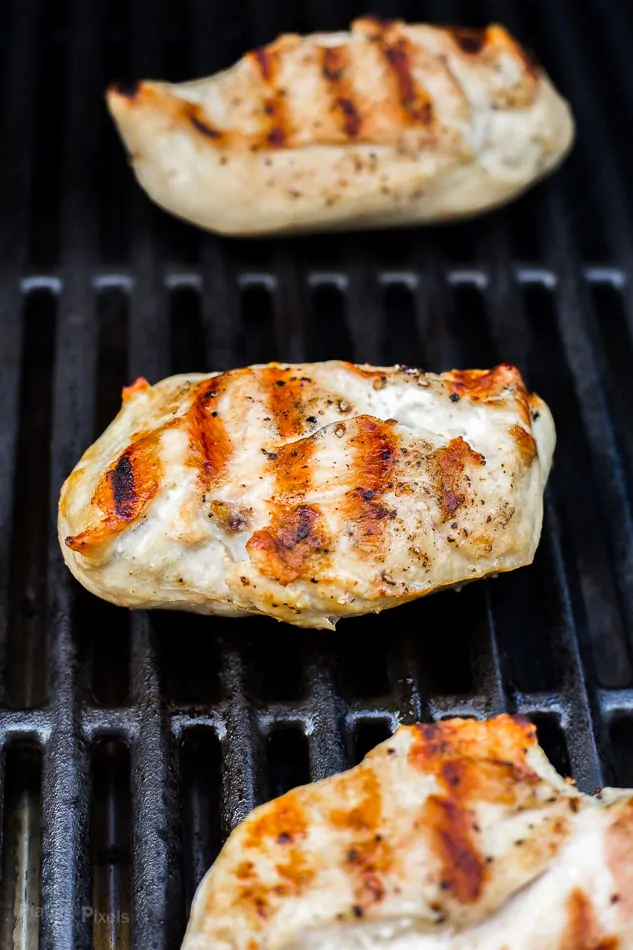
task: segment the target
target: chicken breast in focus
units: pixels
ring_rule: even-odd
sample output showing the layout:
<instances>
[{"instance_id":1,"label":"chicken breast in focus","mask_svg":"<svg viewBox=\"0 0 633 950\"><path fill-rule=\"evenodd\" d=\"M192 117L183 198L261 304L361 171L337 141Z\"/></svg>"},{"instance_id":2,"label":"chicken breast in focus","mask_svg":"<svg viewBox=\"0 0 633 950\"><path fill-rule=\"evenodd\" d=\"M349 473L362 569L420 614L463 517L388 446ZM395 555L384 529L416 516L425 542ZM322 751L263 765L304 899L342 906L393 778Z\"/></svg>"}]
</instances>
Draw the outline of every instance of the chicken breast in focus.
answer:
<instances>
[{"instance_id":1,"label":"chicken breast in focus","mask_svg":"<svg viewBox=\"0 0 633 950\"><path fill-rule=\"evenodd\" d=\"M607 790L595 798L580 794L557 775L537 743L534 727L524 719L502 716L485 722L455 719L434 724L402 727L354 769L291 792L256 809L235 830L196 893L182 950L437 950L626 950L633 947L633 791Z\"/></svg>"},{"instance_id":2,"label":"chicken breast in focus","mask_svg":"<svg viewBox=\"0 0 633 950\"><path fill-rule=\"evenodd\" d=\"M114 603L134 607L169 607L227 616L266 614L303 627L332 627L338 618L392 607L432 591L531 563L538 543L542 520L542 497L551 462L555 436L550 412L539 398L528 394L517 370L505 364L490 371L456 371L437 376L402 367L377 368L334 361L320 364L256 366L215 375L176 376L152 386L142 379L124 391L123 409L107 430L85 454L61 490L58 534L68 566L86 588Z\"/></svg>"},{"instance_id":3,"label":"chicken breast in focus","mask_svg":"<svg viewBox=\"0 0 633 950\"><path fill-rule=\"evenodd\" d=\"M389 227L465 217L508 201L558 166L571 147L575 131L570 109L545 74L502 26L471 30L379 21L370 17L354 21L349 32L283 36L270 45L247 54L231 68L212 77L176 85L144 81L132 89L110 87L106 99L138 180L151 198L168 211L212 231L239 236L339 228Z\"/></svg>"}]
</instances>

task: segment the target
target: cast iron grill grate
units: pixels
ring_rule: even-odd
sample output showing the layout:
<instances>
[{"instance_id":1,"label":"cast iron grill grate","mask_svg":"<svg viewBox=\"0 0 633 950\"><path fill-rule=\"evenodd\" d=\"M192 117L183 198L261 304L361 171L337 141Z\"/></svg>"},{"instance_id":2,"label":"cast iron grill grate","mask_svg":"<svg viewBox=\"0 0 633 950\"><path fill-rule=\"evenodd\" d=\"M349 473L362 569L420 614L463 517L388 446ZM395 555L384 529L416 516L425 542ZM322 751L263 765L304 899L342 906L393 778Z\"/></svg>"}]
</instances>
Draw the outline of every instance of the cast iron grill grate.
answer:
<instances>
[{"instance_id":1,"label":"cast iron grill grate","mask_svg":"<svg viewBox=\"0 0 633 950\"><path fill-rule=\"evenodd\" d=\"M231 827L256 803L310 778L320 778L357 760L401 721L516 711L532 716L553 762L588 791L607 782L633 785L633 553L632 538L633 417L633 198L629 177L633 142L624 132L633 108L629 39L633 32L633 13L614 2L500 3L393 2L219 3L210 1L3 0L0 6L0 407L0 745L2 752L1 947L55 950L96 947L177 948L195 887ZM533 568L342 626L336 636L285 629L271 621L227 622L181 615L133 615L101 603L80 590L63 567L54 532L59 485L83 450L118 410L120 387L141 373L153 381L171 372L221 369L254 361L333 358L405 363L435 370L513 361L553 409L560 436L541 545ZM498 17L535 49L576 109L579 146L561 174L503 212L449 229L242 243L216 240L153 209L134 184L104 109L101 92L108 81L150 75L176 80L212 72L281 31L338 28L368 7L380 15L479 24Z\"/></svg>"}]
</instances>

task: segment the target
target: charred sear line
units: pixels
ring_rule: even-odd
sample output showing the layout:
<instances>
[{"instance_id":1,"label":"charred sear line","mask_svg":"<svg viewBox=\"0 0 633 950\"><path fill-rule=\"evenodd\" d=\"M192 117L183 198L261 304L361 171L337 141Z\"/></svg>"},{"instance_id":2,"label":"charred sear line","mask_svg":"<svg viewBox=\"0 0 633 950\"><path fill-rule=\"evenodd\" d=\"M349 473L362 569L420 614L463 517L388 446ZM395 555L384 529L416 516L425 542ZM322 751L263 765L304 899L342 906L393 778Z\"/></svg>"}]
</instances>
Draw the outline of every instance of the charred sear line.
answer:
<instances>
[{"instance_id":1,"label":"charred sear line","mask_svg":"<svg viewBox=\"0 0 633 950\"><path fill-rule=\"evenodd\" d=\"M269 146L273 148L281 148L285 145L287 138L287 134L282 125L276 125L267 133L266 140Z\"/></svg>"},{"instance_id":2,"label":"charred sear line","mask_svg":"<svg viewBox=\"0 0 633 950\"><path fill-rule=\"evenodd\" d=\"M429 831L433 849L441 863L442 875L441 885L442 889L452 893L462 903L474 903L479 899L485 882L490 873L478 844L475 829L476 823L473 811L456 800L433 795L429 797L425 806L422 823Z\"/></svg>"},{"instance_id":3,"label":"charred sear line","mask_svg":"<svg viewBox=\"0 0 633 950\"><path fill-rule=\"evenodd\" d=\"M344 130L348 137L353 138L357 137L360 131L362 120L354 104L351 99L338 98L336 104L344 118Z\"/></svg>"},{"instance_id":4,"label":"charred sear line","mask_svg":"<svg viewBox=\"0 0 633 950\"><path fill-rule=\"evenodd\" d=\"M190 410L184 418L189 432L189 464L198 469L200 486L203 491L208 491L223 475L232 451L232 445L223 422L219 415L217 408L217 400L224 391L230 374L225 374L202 382Z\"/></svg>"},{"instance_id":5,"label":"charred sear line","mask_svg":"<svg viewBox=\"0 0 633 950\"><path fill-rule=\"evenodd\" d=\"M266 394L267 404L269 413L281 437L286 439L302 434L306 424L305 400L313 386L304 379L299 378L289 369L273 366L265 369L263 375L263 384Z\"/></svg>"},{"instance_id":6,"label":"charred sear line","mask_svg":"<svg viewBox=\"0 0 633 950\"><path fill-rule=\"evenodd\" d=\"M134 516L137 504L137 495L134 480L134 472L131 460L128 453L124 453L119 459L114 468L109 471L106 477L110 481L114 503L114 510L116 517L125 520L131 520Z\"/></svg>"},{"instance_id":7,"label":"charred sear line","mask_svg":"<svg viewBox=\"0 0 633 950\"><path fill-rule=\"evenodd\" d=\"M329 549L329 535L324 526L322 514L317 507L306 503L306 497L311 485L311 462L315 447L315 435L281 446L267 456L273 468L275 480L274 495L270 502L271 516L269 524L263 529L254 533L246 545L249 556L259 571L283 585L315 573ZM291 385L310 385L306 381L289 379L285 370L271 368L268 372L272 377L269 391L276 409L281 409L277 399L281 399L287 415L283 412L277 416L284 424L293 425L298 424L295 417L297 392L293 395Z\"/></svg>"},{"instance_id":8,"label":"charred sear line","mask_svg":"<svg viewBox=\"0 0 633 950\"><path fill-rule=\"evenodd\" d=\"M284 90L277 87L277 78L279 71L279 53L263 46L249 55L259 75L263 85L262 96L263 100L262 113L266 118L266 127L261 144L264 148L283 148L287 143L289 136L289 125L288 114ZM252 148L259 147L256 142Z\"/></svg>"},{"instance_id":9,"label":"charred sear line","mask_svg":"<svg viewBox=\"0 0 633 950\"><path fill-rule=\"evenodd\" d=\"M381 497L392 485L390 478L395 462L396 444L391 424L383 422L371 416L362 416L357 418L358 433L349 440L354 449L354 470L359 483L354 489L347 493L347 507L349 515L349 534L354 540L356 546L367 551L374 551L378 546L383 534L385 521L396 515L381 503Z\"/></svg>"},{"instance_id":10,"label":"charred sear line","mask_svg":"<svg viewBox=\"0 0 633 950\"><path fill-rule=\"evenodd\" d=\"M393 42L384 37L381 41L382 51L396 82L399 102L402 109L411 123L429 125L433 118L433 112L431 100L427 93L417 88L411 72L411 45L407 39L400 37Z\"/></svg>"},{"instance_id":11,"label":"charred sear line","mask_svg":"<svg viewBox=\"0 0 633 950\"><path fill-rule=\"evenodd\" d=\"M322 58L321 70L323 78L328 86L328 92L332 102L332 110L338 114L345 135L349 138L355 138L359 135L362 124L362 120L354 101L354 96L351 84L347 78L348 56L347 47L324 47L321 52Z\"/></svg>"},{"instance_id":12,"label":"charred sear line","mask_svg":"<svg viewBox=\"0 0 633 950\"><path fill-rule=\"evenodd\" d=\"M222 139L222 133L208 124L208 123L200 118L196 111L193 110L189 112L188 117L191 124L203 135L215 141Z\"/></svg>"},{"instance_id":13,"label":"charred sear line","mask_svg":"<svg viewBox=\"0 0 633 950\"><path fill-rule=\"evenodd\" d=\"M159 439L155 432L141 437L127 448L99 482L91 500L91 508L98 520L80 533L65 539L66 545L71 549L88 555L98 551L102 545L117 535L128 525L142 516L159 489L161 474L161 467L158 453Z\"/></svg>"}]
</instances>

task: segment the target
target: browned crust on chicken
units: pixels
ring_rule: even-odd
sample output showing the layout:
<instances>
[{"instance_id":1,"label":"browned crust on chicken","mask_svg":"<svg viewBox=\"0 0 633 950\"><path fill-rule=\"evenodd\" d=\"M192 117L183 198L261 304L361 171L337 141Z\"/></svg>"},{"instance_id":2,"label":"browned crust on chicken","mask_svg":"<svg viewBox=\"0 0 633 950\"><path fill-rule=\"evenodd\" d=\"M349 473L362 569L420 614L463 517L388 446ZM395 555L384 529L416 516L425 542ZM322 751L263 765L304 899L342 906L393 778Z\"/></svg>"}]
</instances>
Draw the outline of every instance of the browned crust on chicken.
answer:
<instances>
[{"instance_id":1,"label":"browned crust on chicken","mask_svg":"<svg viewBox=\"0 0 633 950\"><path fill-rule=\"evenodd\" d=\"M600 939L600 929L595 913L592 901L589 895L579 888L575 888L571 893L567 904L568 924L559 944L560 950L607 950L608 944L604 944Z\"/></svg>"},{"instance_id":2,"label":"browned crust on chicken","mask_svg":"<svg viewBox=\"0 0 633 950\"><path fill-rule=\"evenodd\" d=\"M272 519L266 527L254 533L247 543L246 548L250 557L261 573L276 580L283 585L314 573L317 564L328 552L329 537L324 525L322 515L317 506L301 503L311 485L311 461L315 448L315 436L281 446L274 452L266 453L274 472L276 487L272 505ZM282 434L294 434L302 428L303 417L298 398L300 381L288 379L288 388L276 384L285 380L275 376L283 371L274 369L271 388L278 426ZM279 398L278 393L288 394Z\"/></svg>"},{"instance_id":3,"label":"browned crust on chicken","mask_svg":"<svg viewBox=\"0 0 633 950\"><path fill-rule=\"evenodd\" d=\"M447 374L451 380L451 390L456 396L468 398L473 401L477 401L481 399L489 400L511 388L517 396L523 396L527 403L528 393L520 373L516 367L506 363L489 370L456 370Z\"/></svg>"},{"instance_id":4,"label":"browned crust on chicken","mask_svg":"<svg viewBox=\"0 0 633 950\"><path fill-rule=\"evenodd\" d=\"M530 465L536 456L537 452L535 440L530 433L521 426L516 425L511 427L509 431L516 443L520 458L526 466Z\"/></svg>"},{"instance_id":5,"label":"browned crust on chicken","mask_svg":"<svg viewBox=\"0 0 633 950\"><path fill-rule=\"evenodd\" d=\"M286 585L299 578L313 574L317 568L317 562L327 551L328 536L322 525L322 515L315 506L305 504L294 507L279 504L268 527L254 533L247 543L246 547L251 559L263 575L278 581L281 585Z\"/></svg>"},{"instance_id":6,"label":"browned crust on chicken","mask_svg":"<svg viewBox=\"0 0 633 950\"><path fill-rule=\"evenodd\" d=\"M446 519L452 516L455 512L468 499L469 482L466 470L474 466L478 467L485 466L487 460L479 453L475 452L461 436L454 439L446 446L435 451L429 458L429 464L434 484L439 497L440 504Z\"/></svg>"}]
</instances>

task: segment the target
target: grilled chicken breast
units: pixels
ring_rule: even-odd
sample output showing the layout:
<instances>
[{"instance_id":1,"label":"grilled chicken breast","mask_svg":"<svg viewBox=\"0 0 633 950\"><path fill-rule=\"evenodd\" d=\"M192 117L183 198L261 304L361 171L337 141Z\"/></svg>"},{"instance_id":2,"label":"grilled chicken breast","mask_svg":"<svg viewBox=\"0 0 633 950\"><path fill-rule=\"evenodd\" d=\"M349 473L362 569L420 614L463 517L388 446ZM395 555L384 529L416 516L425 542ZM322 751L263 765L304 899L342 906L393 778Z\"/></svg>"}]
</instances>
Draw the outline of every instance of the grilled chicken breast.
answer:
<instances>
[{"instance_id":1,"label":"grilled chicken breast","mask_svg":"<svg viewBox=\"0 0 633 950\"><path fill-rule=\"evenodd\" d=\"M319 229L397 226L468 216L509 200L559 164L572 144L574 129L570 109L543 72L501 25L476 31L363 19L353 22L350 32L280 37L275 43L245 55L235 66L213 77L177 85L143 81L132 89L110 88L106 98L141 186L163 208L209 230L238 236Z\"/></svg>"},{"instance_id":2,"label":"grilled chicken breast","mask_svg":"<svg viewBox=\"0 0 633 950\"><path fill-rule=\"evenodd\" d=\"M523 719L502 716L485 722L455 719L434 724L405 727L370 753L358 767L315 784L299 788L258 808L237 827L196 893L182 950L279 950L298 947L325 950L622 950L633 947L633 791L607 790L595 798L580 794L557 774L538 745L533 726Z\"/></svg>"},{"instance_id":3,"label":"grilled chicken breast","mask_svg":"<svg viewBox=\"0 0 633 950\"><path fill-rule=\"evenodd\" d=\"M168 607L233 616L259 612L300 626L331 627L338 618L394 606L437 589L531 563L539 539L542 517L542 496L552 457L555 429L548 409L539 398L528 394L517 370L504 364L491 371L456 371L437 376L402 367L377 368L333 361L319 364L256 366L214 375L175 376L152 386L142 379L124 392L122 412L79 462L62 489L59 510L59 536L69 568L88 589L112 602L133 607Z\"/></svg>"}]
</instances>

